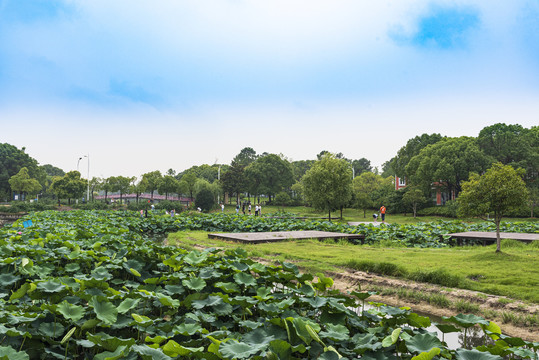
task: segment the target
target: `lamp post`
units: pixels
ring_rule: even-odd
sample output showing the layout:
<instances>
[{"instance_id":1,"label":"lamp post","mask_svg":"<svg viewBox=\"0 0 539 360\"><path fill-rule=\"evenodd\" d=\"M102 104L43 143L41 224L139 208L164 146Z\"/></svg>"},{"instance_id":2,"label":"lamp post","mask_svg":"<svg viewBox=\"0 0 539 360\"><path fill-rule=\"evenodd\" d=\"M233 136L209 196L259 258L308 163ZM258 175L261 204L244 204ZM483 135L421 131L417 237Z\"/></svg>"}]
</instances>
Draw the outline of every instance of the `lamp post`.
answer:
<instances>
[{"instance_id":1,"label":"lamp post","mask_svg":"<svg viewBox=\"0 0 539 360\"><path fill-rule=\"evenodd\" d=\"M218 181L220 181L220 173L221 165L219 165L218 168ZM220 204L220 190L218 193L218 204Z\"/></svg>"},{"instance_id":2,"label":"lamp post","mask_svg":"<svg viewBox=\"0 0 539 360\"><path fill-rule=\"evenodd\" d=\"M80 160L82 160L85 156L87 159L87 196L86 201L89 202L89 189L90 171L90 163L89 152L88 154L81 157L79 157L77 164L77 171L79 171L79 166Z\"/></svg>"}]
</instances>

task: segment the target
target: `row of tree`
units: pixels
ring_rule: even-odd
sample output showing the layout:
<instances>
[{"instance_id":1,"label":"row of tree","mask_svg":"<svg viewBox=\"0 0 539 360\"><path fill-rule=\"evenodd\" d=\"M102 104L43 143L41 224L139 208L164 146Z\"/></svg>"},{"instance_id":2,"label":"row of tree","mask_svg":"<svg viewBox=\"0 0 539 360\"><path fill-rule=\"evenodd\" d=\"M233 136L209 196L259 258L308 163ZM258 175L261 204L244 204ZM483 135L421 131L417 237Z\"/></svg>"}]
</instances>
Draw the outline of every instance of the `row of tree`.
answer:
<instances>
[{"instance_id":1,"label":"row of tree","mask_svg":"<svg viewBox=\"0 0 539 360\"><path fill-rule=\"evenodd\" d=\"M158 192L166 197L172 194L184 195L193 198L202 190L212 194L215 202L226 193L239 202L242 195L247 194L257 197L263 194L271 201L282 204L305 203L330 212L350 206L365 210L379 207L383 203L391 205L393 211L404 211L405 207L416 211L418 207L428 204L435 186L456 197L461 193L464 181L468 180L472 173L482 174L496 162L522 170L532 209L537 203L539 183L539 127L525 128L519 125L496 124L482 129L477 138L471 137L450 138L435 134L424 134L409 140L392 159L384 164L381 174L370 166L368 159L347 159L342 153L332 154L326 151L319 152L315 160L291 161L282 155L265 153L257 154L255 150L249 147L242 149L229 164L220 164L195 166L178 173L170 168L164 176L159 170L143 174L140 178L115 176L103 179L95 178L85 181L76 170L65 174L62 170L50 165L39 166L36 161L24 152L8 144L0 144L0 197L12 198L10 191L25 193L41 192L44 196L51 195L66 199L81 198L89 185L91 197L99 191L107 195L111 193L133 193L137 194ZM394 175L406 179L408 185L405 190L395 191Z\"/></svg>"}]
</instances>

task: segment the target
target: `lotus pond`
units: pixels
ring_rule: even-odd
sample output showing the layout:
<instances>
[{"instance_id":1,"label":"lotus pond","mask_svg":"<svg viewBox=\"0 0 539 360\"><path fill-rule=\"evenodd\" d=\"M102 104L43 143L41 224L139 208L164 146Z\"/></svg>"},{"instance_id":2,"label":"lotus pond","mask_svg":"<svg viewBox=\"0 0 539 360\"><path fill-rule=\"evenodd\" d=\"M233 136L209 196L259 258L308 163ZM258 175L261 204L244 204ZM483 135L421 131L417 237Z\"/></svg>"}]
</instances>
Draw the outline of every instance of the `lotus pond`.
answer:
<instances>
[{"instance_id":1,"label":"lotus pond","mask_svg":"<svg viewBox=\"0 0 539 360\"><path fill-rule=\"evenodd\" d=\"M460 315L445 319L444 323L435 325L443 334L479 326L488 342L474 348L449 349L443 341L425 329L432 324L429 318L413 313L408 309L375 304L367 311L362 306L370 294L359 290L346 295L331 289L333 282L330 278L300 273L295 265L283 262L278 266L268 266L250 260L242 249L228 250L223 253L213 249L201 252L184 250L149 240L147 236L188 228L227 231L235 225L236 231L268 231L302 225L291 220L273 223L268 219L240 221L228 216L179 216L174 219L162 216L140 217L137 213L84 211L62 212L30 213L33 225L24 229L22 220L0 230L0 359L334 359L402 359L427 360L435 358L480 360L499 359L503 356L537 359L538 344L503 335L497 324L473 315Z\"/></svg>"}]
</instances>

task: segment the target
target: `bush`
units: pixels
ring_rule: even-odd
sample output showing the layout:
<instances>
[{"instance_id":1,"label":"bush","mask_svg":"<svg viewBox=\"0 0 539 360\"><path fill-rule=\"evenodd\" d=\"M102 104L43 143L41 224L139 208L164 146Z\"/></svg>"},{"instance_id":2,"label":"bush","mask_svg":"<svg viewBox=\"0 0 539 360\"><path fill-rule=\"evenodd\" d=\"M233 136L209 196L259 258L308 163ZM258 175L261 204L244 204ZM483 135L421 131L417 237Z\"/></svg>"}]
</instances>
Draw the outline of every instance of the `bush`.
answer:
<instances>
[{"instance_id":1,"label":"bush","mask_svg":"<svg viewBox=\"0 0 539 360\"><path fill-rule=\"evenodd\" d=\"M275 205L285 206L290 205L292 199L291 198L286 192L279 192L275 197L273 202L274 202Z\"/></svg>"},{"instance_id":2,"label":"bush","mask_svg":"<svg viewBox=\"0 0 539 360\"><path fill-rule=\"evenodd\" d=\"M214 199L213 194L210 190L206 189L201 189L197 194L195 200L195 206L199 207L204 211L208 211L212 209L214 205Z\"/></svg>"},{"instance_id":3,"label":"bush","mask_svg":"<svg viewBox=\"0 0 539 360\"><path fill-rule=\"evenodd\" d=\"M31 202L33 203L22 201L14 201L10 203L10 206L6 206L1 208L1 212L13 213L37 211L52 210L56 208L56 206L50 203L36 202Z\"/></svg>"},{"instance_id":4,"label":"bush","mask_svg":"<svg viewBox=\"0 0 539 360\"><path fill-rule=\"evenodd\" d=\"M418 216L439 216L457 218L458 205L456 201L447 201L445 205L425 208L418 211Z\"/></svg>"},{"instance_id":5,"label":"bush","mask_svg":"<svg viewBox=\"0 0 539 360\"><path fill-rule=\"evenodd\" d=\"M164 200L165 201L161 201L155 205L155 208L161 210L165 210L169 211L174 210L178 213L182 211L183 211L184 207L180 202L176 201Z\"/></svg>"}]
</instances>

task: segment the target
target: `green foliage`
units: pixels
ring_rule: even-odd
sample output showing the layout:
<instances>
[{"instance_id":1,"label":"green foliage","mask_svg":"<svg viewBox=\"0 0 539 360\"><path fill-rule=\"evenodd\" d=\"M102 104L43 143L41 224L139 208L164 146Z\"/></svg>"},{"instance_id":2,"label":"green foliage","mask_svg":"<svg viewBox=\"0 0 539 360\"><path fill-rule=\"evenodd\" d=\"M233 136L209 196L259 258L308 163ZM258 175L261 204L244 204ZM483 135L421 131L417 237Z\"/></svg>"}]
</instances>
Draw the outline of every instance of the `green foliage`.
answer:
<instances>
[{"instance_id":1,"label":"green foliage","mask_svg":"<svg viewBox=\"0 0 539 360\"><path fill-rule=\"evenodd\" d=\"M212 209L215 205L215 201L212 192L208 189L203 189L196 195L195 202L195 206L199 207L204 211L208 211Z\"/></svg>"},{"instance_id":2,"label":"green foliage","mask_svg":"<svg viewBox=\"0 0 539 360\"><path fill-rule=\"evenodd\" d=\"M277 205L284 206L290 205L292 200L290 196L285 192L280 192L275 196L275 200L272 202Z\"/></svg>"},{"instance_id":3,"label":"green foliage","mask_svg":"<svg viewBox=\"0 0 539 360\"><path fill-rule=\"evenodd\" d=\"M0 271L3 285L0 291L0 333L4 339L0 351L0 357L19 359L46 357L57 358L141 358L164 359L205 358L209 359L316 358L330 359L363 357L374 358L378 352L389 358L400 357L409 359L438 347L450 360L461 350L452 350L421 328L429 323L407 309L378 305L370 311L362 311L358 303L368 297L357 291L352 298L330 289L333 281L321 274L315 282L312 275L300 273L295 265L286 263L275 266L262 265L247 258L245 250L227 250L222 256L215 250L191 252L144 239L142 234L177 229L180 225L197 226L210 219L219 227L219 222L233 217L203 215L171 219L152 215L142 219L137 213L84 211L60 212L48 211L29 215L35 225L25 229L20 222L9 228L0 228ZM516 353L538 345L498 333L504 340L504 351ZM485 331L495 329L483 318L462 315L447 319L460 327L468 327L478 323L488 325Z\"/></svg>"},{"instance_id":4,"label":"green foliage","mask_svg":"<svg viewBox=\"0 0 539 360\"><path fill-rule=\"evenodd\" d=\"M17 174L12 176L8 181L12 190L18 193L27 193L31 195L35 195L41 191L42 187L40 183L35 179L30 178L27 167L23 167Z\"/></svg>"},{"instance_id":5,"label":"green foliage","mask_svg":"<svg viewBox=\"0 0 539 360\"><path fill-rule=\"evenodd\" d=\"M331 219L331 212L342 208L348 204L352 196L352 172L349 165L345 160L337 158L330 154L322 157L322 159L316 162L305 175L302 180L306 198L312 204L314 208L327 211L329 215Z\"/></svg>"},{"instance_id":6,"label":"green foliage","mask_svg":"<svg viewBox=\"0 0 539 360\"><path fill-rule=\"evenodd\" d=\"M81 174L77 171L72 171L67 173L64 177L55 179L52 184L51 187L53 191L59 199L67 199L69 200L77 198L81 198L83 193L87 186L87 182L81 178Z\"/></svg>"}]
</instances>

